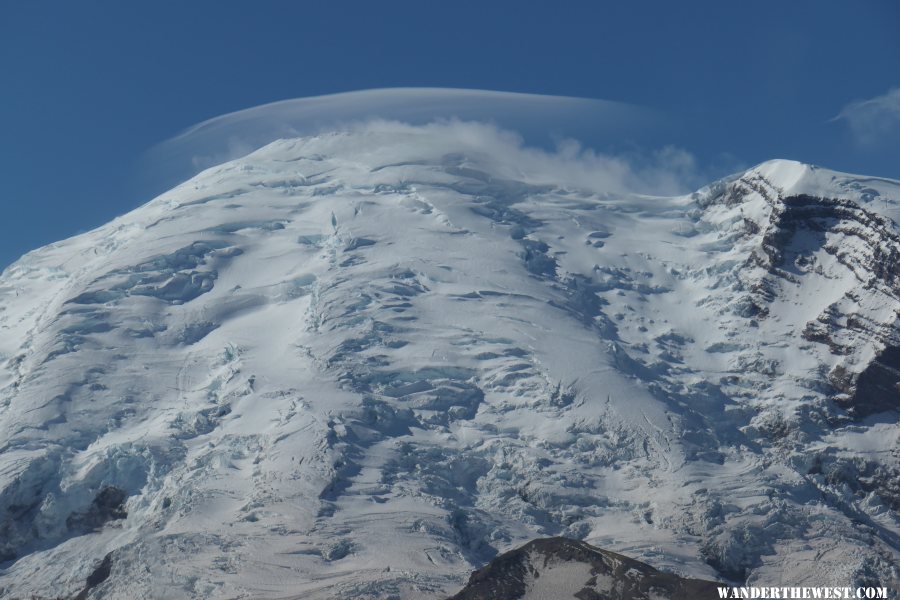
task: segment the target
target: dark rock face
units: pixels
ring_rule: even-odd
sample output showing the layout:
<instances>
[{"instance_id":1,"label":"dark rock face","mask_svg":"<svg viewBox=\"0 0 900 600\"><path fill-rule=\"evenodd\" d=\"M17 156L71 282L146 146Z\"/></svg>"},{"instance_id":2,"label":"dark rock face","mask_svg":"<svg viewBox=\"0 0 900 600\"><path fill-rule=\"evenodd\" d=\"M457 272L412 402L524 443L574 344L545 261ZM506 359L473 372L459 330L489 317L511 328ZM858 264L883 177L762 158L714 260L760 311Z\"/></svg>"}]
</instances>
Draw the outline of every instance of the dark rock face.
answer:
<instances>
[{"instance_id":1,"label":"dark rock face","mask_svg":"<svg viewBox=\"0 0 900 600\"><path fill-rule=\"evenodd\" d=\"M124 504L127 497L124 491L114 486L109 486L102 489L94 499L88 509L84 512L74 513L67 518L67 527L73 531L88 532L96 530L103 526L108 521L127 518L127 513L124 508Z\"/></svg>"},{"instance_id":2,"label":"dark rock face","mask_svg":"<svg viewBox=\"0 0 900 600\"><path fill-rule=\"evenodd\" d=\"M561 565L584 565L590 574L572 597L578 600L639 600L644 599L699 600L718 598L717 582L684 578L657 570L643 563L618 554L600 549L578 540L556 537L535 540L515 550L502 554L472 574L466 586L448 600L528 600L533 583L542 577L548 577L548 569Z\"/></svg>"},{"instance_id":3,"label":"dark rock face","mask_svg":"<svg viewBox=\"0 0 900 600\"><path fill-rule=\"evenodd\" d=\"M855 392L849 402L849 406L855 416L862 417L890 410L900 410L900 347L888 347L879 354L857 378Z\"/></svg>"},{"instance_id":4,"label":"dark rock face","mask_svg":"<svg viewBox=\"0 0 900 600\"><path fill-rule=\"evenodd\" d=\"M769 304L780 295L780 288L798 283L806 276L814 273L832 277L838 272L822 264L821 255L827 255L858 282L857 287L810 319L801 334L807 341L825 345L833 356L849 357L864 343L874 347L878 355L861 372L840 362L829 374L826 382L835 401L851 419L860 420L878 413L900 410L900 312L874 320L852 309L867 294L884 302L900 300L900 227L889 218L869 210L862 204L849 199L818 197L802 194L785 194L758 174L722 182L706 197L699 199L700 205L721 204L728 206L739 205L756 193L770 208L767 218L758 223L745 218L745 235L759 236L759 246L747 260L748 273L755 267L763 269L763 278L749 278L744 283L750 292L744 317L767 318Z\"/></svg>"},{"instance_id":5,"label":"dark rock face","mask_svg":"<svg viewBox=\"0 0 900 600\"><path fill-rule=\"evenodd\" d=\"M823 249L857 274L864 284L872 285L876 282L884 283L895 291L900 291L900 271L897 267L900 256L900 237L894 231L893 223L887 218L867 210L849 200L820 198L803 195L783 197L774 204L771 221L763 239L763 251L767 255L769 264L774 267L784 266L791 240L801 230L820 233L828 232L841 234L832 241L826 240L824 235L816 236ZM838 242L842 237L859 237L863 244L864 264L856 261L863 257L846 251Z\"/></svg>"},{"instance_id":6,"label":"dark rock face","mask_svg":"<svg viewBox=\"0 0 900 600\"><path fill-rule=\"evenodd\" d=\"M101 562L92 572L86 580L85 586L73 600L87 600L91 590L107 580L112 570L112 553L107 553Z\"/></svg>"},{"instance_id":7,"label":"dark rock face","mask_svg":"<svg viewBox=\"0 0 900 600\"><path fill-rule=\"evenodd\" d=\"M894 232L895 226L889 219L866 210L849 200L793 196L779 199L774 205L772 221L764 235L762 249L766 257L759 262L767 267L771 276L789 281L812 267L804 252L793 247L793 240L801 231L853 273L864 289L876 289L888 296L900 297L900 237ZM842 330L856 331L861 339L873 340L882 349L876 358L858 375L843 378L836 390L845 394L835 398L853 419L862 419L874 414L900 409L900 348L895 345L895 335L890 323L880 324L846 314L838 304L832 304L806 326L802 336L810 341L827 345L831 353L838 356L850 355L854 348L840 341Z\"/></svg>"}]
</instances>

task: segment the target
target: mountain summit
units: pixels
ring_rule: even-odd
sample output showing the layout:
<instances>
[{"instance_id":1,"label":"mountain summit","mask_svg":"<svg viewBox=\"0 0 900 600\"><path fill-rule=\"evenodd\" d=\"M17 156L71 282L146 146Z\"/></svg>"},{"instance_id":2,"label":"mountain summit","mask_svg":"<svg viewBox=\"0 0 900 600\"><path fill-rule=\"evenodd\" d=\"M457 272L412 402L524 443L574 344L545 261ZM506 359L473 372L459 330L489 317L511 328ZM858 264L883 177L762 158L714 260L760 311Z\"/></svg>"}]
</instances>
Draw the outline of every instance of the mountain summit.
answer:
<instances>
[{"instance_id":1,"label":"mountain summit","mask_svg":"<svg viewBox=\"0 0 900 600\"><path fill-rule=\"evenodd\" d=\"M99 229L28 253L0 275L0 588L3 597L180 598L443 598L460 590L473 569L537 536L577 538L683 576L706 580L822 586L896 583L900 561L900 387L900 184L783 161L768 162L686 196L666 197L632 193L621 177L520 147L505 135L483 126L456 124L415 127L386 124L275 143L201 174Z\"/></svg>"}]
</instances>

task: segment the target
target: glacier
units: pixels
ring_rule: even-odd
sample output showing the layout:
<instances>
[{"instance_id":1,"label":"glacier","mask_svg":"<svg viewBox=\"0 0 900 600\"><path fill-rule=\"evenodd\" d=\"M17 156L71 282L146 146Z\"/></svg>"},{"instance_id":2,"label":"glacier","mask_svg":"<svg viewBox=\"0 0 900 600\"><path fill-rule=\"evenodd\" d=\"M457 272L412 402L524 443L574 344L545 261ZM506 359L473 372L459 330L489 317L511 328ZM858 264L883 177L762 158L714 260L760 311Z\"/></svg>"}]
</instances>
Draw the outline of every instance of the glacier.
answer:
<instances>
[{"instance_id":1,"label":"glacier","mask_svg":"<svg viewBox=\"0 0 900 600\"><path fill-rule=\"evenodd\" d=\"M614 161L576 160L523 146L513 135L484 124L455 122L412 125L384 121L274 142L241 158L215 166L100 228L27 253L0 277L0 597L20 598L446 598L461 588L474 568L536 537L573 537L685 577L764 585L897 585L900 559L900 330L900 183L781 160L770 161L683 196L652 193L669 185L659 173L632 174Z\"/></svg>"}]
</instances>

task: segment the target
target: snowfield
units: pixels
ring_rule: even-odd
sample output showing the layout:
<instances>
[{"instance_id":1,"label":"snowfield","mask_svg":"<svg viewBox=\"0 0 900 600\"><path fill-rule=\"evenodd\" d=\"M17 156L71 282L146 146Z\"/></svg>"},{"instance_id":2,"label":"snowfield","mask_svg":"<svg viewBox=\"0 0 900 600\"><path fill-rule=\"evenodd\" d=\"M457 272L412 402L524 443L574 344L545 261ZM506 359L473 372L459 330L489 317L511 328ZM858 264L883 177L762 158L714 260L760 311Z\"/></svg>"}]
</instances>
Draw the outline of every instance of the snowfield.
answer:
<instances>
[{"instance_id":1,"label":"snowfield","mask_svg":"<svg viewBox=\"0 0 900 600\"><path fill-rule=\"evenodd\" d=\"M680 198L634 194L625 179L592 177L590 165L523 148L508 135L482 125L453 123L417 127L383 123L274 143L243 158L216 166L101 228L28 253L0 275L0 560L0 597L183 598L444 598L456 592L491 557L540 536L571 536L684 576L763 585L896 585L900 578L900 452L898 419L900 368L900 183L775 160Z\"/></svg>"}]
</instances>

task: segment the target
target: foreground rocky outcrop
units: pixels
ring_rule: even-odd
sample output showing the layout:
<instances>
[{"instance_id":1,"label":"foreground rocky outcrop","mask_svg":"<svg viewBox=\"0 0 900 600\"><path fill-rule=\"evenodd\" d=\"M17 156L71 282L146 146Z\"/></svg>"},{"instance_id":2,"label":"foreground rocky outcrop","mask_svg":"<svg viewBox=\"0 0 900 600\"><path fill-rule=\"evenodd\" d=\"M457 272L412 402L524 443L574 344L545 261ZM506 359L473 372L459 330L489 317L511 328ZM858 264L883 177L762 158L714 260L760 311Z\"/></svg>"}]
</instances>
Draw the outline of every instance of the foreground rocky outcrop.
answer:
<instances>
[{"instance_id":1,"label":"foreground rocky outcrop","mask_svg":"<svg viewBox=\"0 0 900 600\"><path fill-rule=\"evenodd\" d=\"M615 553L600 549L582 541L561 537L536 539L521 547L503 554L472 574L466 586L449 600L541 600L551 598L561 600L569 598L580 600L698 600L718 598L717 583L698 579L683 578L673 574L659 571L646 564Z\"/></svg>"}]
</instances>

